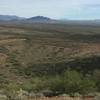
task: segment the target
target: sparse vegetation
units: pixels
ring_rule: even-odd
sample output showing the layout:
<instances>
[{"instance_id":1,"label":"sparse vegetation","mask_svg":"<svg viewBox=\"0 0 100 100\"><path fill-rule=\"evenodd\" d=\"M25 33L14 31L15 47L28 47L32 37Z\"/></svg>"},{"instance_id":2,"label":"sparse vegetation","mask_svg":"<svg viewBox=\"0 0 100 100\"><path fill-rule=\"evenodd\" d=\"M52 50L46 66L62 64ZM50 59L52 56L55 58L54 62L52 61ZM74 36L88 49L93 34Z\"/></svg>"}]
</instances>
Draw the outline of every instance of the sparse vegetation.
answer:
<instances>
[{"instance_id":1,"label":"sparse vegetation","mask_svg":"<svg viewBox=\"0 0 100 100\"><path fill-rule=\"evenodd\" d=\"M42 94L46 96L56 96L60 95L67 94L71 96L78 95L87 95L92 93L95 94L96 92L100 93L100 80L99 82L100 76L100 33L99 35L100 27L98 26L94 26L96 27L90 26L77 26L79 25L74 26L74 25L70 26L61 24L20 24L22 23L17 24L13 24L9 23L7 24L3 23L5 24L0 24L0 79L0 87L1 91L3 88L3 93L8 97L13 100L18 100L12 98L16 96L18 91L23 91L29 96L32 92L34 96L35 95L42 96Z\"/></svg>"}]
</instances>

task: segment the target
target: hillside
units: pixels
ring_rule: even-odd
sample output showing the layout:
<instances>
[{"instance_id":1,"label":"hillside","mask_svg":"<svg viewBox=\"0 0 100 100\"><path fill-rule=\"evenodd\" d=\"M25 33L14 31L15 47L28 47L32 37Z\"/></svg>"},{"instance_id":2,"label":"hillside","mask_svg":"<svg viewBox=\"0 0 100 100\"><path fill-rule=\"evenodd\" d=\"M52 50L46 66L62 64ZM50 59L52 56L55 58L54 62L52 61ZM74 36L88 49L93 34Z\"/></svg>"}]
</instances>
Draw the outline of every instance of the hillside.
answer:
<instances>
[{"instance_id":1,"label":"hillside","mask_svg":"<svg viewBox=\"0 0 100 100\"><path fill-rule=\"evenodd\" d=\"M0 24L0 78L1 88L3 87L8 88L11 83L13 87L9 87L15 89L17 83L17 87L22 87L26 90L34 90L31 86L34 83L36 86L37 82L38 82L42 81L43 83L42 78L45 77L54 77L57 75L62 75L67 69L75 70L82 73L84 75L92 73L92 75L95 70L100 70L100 40L100 36L99 31L100 33L100 27L98 26L95 27L91 26L77 26L79 25L74 26L59 24L22 24L7 24L3 23L5 24ZM31 84L33 80L36 82ZM29 87L27 86L29 83ZM38 88L42 89L38 86ZM38 76L39 80L37 78Z\"/></svg>"}]
</instances>

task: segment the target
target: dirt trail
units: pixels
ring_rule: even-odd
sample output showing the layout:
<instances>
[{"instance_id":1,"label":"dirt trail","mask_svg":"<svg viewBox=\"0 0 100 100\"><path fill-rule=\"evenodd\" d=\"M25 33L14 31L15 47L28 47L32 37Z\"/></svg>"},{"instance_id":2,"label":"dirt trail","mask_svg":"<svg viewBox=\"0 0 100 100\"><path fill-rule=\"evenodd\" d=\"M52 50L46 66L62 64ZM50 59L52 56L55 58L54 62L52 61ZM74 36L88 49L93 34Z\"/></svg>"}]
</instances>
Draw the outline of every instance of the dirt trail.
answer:
<instances>
[{"instance_id":1,"label":"dirt trail","mask_svg":"<svg viewBox=\"0 0 100 100\"><path fill-rule=\"evenodd\" d=\"M23 41L27 39L3 39L5 40L0 40L0 44L4 44L12 42Z\"/></svg>"}]
</instances>

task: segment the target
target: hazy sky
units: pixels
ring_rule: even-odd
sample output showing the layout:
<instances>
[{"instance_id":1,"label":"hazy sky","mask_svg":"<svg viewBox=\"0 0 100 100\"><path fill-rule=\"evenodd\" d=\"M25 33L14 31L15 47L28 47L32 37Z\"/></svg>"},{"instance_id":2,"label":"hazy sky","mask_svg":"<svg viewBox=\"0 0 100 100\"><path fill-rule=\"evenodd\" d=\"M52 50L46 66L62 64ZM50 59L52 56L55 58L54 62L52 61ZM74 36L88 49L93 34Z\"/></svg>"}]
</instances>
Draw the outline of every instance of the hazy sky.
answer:
<instances>
[{"instance_id":1,"label":"hazy sky","mask_svg":"<svg viewBox=\"0 0 100 100\"><path fill-rule=\"evenodd\" d=\"M100 0L0 0L0 14L7 15L16 15L26 17L39 16L37 15L45 16L53 18L62 19L100 19Z\"/></svg>"}]
</instances>

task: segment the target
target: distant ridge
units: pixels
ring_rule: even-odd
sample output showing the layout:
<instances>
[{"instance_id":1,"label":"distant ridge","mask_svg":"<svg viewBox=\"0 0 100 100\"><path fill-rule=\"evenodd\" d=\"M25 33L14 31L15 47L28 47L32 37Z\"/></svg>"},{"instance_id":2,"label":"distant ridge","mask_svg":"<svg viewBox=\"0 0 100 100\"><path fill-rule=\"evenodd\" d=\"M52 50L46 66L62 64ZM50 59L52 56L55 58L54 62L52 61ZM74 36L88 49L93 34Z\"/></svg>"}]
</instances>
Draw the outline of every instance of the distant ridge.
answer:
<instances>
[{"instance_id":1,"label":"distant ridge","mask_svg":"<svg viewBox=\"0 0 100 100\"><path fill-rule=\"evenodd\" d=\"M50 20L52 19L47 17L41 16L36 16L34 17L28 18L28 20Z\"/></svg>"},{"instance_id":2,"label":"distant ridge","mask_svg":"<svg viewBox=\"0 0 100 100\"><path fill-rule=\"evenodd\" d=\"M59 24L66 24L75 25L73 24L77 25L75 24L80 25L90 25L94 26L95 25L99 25L100 27L100 19L88 20L72 20L68 19L70 20L63 19L55 20L57 19L52 19L48 17L42 16L36 16L28 18L16 16L14 15L0 15L0 22L4 22L15 23L47 23L54 24L52 23L56 24L54 23Z\"/></svg>"},{"instance_id":3,"label":"distant ridge","mask_svg":"<svg viewBox=\"0 0 100 100\"><path fill-rule=\"evenodd\" d=\"M20 20L25 19L25 18L12 15L0 15L0 21L9 21L16 20Z\"/></svg>"},{"instance_id":4,"label":"distant ridge","mask_svg":"<svg viewBox=\"0 0 100 100\"><path fill-rule=\"evenodd\" d=\"M34 17L28 18L27 21L36 22L41 22L39 23L44 22L51 22L53 19L47 17L41 16L36 16Z\"/></svg>"},{"instance_id":5,"label":"distant ridge","mask_svg":"<svg viewBox=\"0 0 100 100\"><path fill-rule=\"evenodd\" d=\"M28 18L20 17L12 15L0 15L0 21L2 22L3 21L16 22L21 22L32 23L36 22L37 23L51 23L55 22L55 20L47 17L41 16L36 16Z\"/></svg>"}]
</instances>

